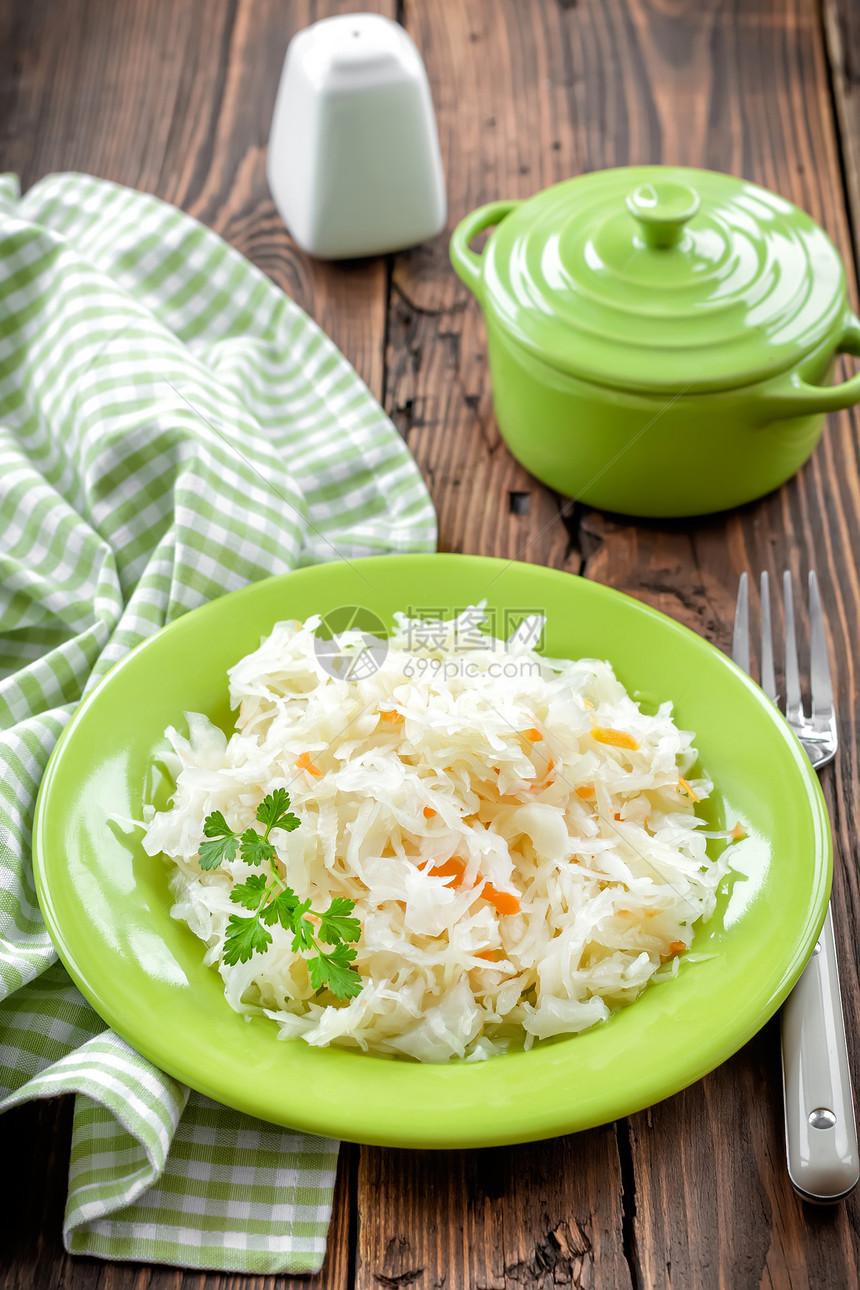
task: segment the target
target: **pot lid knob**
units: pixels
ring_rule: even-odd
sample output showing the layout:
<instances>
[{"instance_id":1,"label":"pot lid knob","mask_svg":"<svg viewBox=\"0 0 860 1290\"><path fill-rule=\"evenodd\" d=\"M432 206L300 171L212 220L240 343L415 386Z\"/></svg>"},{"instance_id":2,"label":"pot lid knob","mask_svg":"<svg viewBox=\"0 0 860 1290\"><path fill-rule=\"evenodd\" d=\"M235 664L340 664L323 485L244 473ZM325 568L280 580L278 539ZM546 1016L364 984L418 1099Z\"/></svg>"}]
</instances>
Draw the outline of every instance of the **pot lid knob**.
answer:
<instances>
[{"instance_id":1,"label":"pot lid knob","mask_svg":"<svg viewBox=\"0 0 860 1290\"><path fill-rule=\"evenodd\" d=\"M680 242L684 225L699 211L700 197L696 191L684 184L669 180L658 180L638 187L626 199L627 207L639 225L646 244L654 249L667 249Z\"/></svg>"}]
</instances>

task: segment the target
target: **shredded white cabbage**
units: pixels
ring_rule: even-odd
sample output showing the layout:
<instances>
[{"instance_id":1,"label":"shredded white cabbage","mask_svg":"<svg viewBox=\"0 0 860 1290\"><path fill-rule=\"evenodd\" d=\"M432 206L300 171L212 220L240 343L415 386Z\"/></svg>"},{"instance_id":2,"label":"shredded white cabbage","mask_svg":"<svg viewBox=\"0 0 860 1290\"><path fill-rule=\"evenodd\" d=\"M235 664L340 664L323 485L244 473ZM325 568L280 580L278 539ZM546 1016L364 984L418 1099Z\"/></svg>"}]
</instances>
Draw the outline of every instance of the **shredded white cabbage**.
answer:
<instances>
[{"instance_id":1,"label":"shredded white cabbage","mask_svg":"<svg viewBox=\"0 0 860 1290\"><path fill-rule=\"evenodd\" d=\"M399 615L383 666L358 680L339 679L322 670L313 646L320 619L279 623L260 647L230 670L230 702L239 709L237 730L229 740L201 714L188 714L188 737L169 729L176 789L170 810L152 813L145 832L146 851L173 861L174 915L207 944L206 962L219 967L229 1004L240 1013L263 1012L278 1023L282 1037L300 1037L310 1045L340 1044L427 1061L480 1060L549 1036L578 1032L608 1017L611 1009L635 999L654 976L674 975L698 920L711 916L726 861L711 861L693 800L706 798L713 786L701 777L682 783L697 759L690 734L674 726L668 701L652 716L640 711L605 661L544 659L522 642L535 634L522 628L511 642L473 636L482 612L471 607L460 619L429 624ZM301 827L272 835L287 883L319 910L336 895L353 899L362 930L356 965L365 984L349 1003L313 990L305 961L278 925L268 950L232 967L222 962L231 888L254 872L240 859L203 873L197 859L206 816L220 809L232 829L247 829L263 796L287 787ZM344 640L360 650L359 634Z\"/></svg>"}]
</instances>

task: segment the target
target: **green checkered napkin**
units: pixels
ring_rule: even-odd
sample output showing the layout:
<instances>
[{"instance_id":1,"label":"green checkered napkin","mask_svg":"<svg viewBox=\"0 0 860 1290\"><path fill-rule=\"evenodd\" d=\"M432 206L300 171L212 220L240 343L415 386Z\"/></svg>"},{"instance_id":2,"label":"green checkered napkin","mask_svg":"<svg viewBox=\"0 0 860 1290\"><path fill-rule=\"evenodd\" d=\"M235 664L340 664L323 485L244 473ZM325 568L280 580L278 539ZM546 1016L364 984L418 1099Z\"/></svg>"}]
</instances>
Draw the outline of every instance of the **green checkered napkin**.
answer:
<instances>
[{"instance_id":1,"label":"green checkered napkin","mask_svg":"<svg viewBox=\"0 0 860 1290\"><path fill-rule=\"evenodd\" d=\"M394 429L346 361L307 316L234 250L189 217L148 196L81 175L45 178L21 198L13 177L0 180L0 978L0 1108L71 1091L77 1094L64 1236L70 1252L254 1273L316 1271L325 1252L338 1143L282 1130L219 1106L159 1072L102 1024L59 965L35 898L29 850L34 800L52 746L80 700L132 646L184 612L247 582L313 562L393 551L433 550L435 516L417 469Z\"/></svg>"}]
</instances>

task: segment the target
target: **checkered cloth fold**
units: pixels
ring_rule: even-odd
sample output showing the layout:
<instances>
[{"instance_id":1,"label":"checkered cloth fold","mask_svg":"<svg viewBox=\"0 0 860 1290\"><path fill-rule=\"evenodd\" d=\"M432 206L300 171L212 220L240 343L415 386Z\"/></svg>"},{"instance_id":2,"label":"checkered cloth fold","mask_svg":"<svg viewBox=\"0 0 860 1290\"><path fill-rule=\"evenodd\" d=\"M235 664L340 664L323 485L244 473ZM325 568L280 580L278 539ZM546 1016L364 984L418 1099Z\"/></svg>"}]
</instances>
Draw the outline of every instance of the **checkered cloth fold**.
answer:
<instances>
[{"instance_id":1,"label":"checkered cloth fold","mask_svg":"<svg viewBox=\"0 0 860 1290\"><path fill-rule=\"evenodd\" d=\"M51 749L80 700L130 648L179 615L248 582L307 563L393 551L433 550L436 518L415 464L394 429L348 363L308 317L234 250L191 218L148 196L79 174L44 178L21 199L14 176L0 179L0 1035L0 1109L65 1092L77 1093L64 1238L70 1252L247 1273L316 1272L325 1253L338 1143L283 1130L214 1104L161 1073L104 1026L59 965L36 900L29 852L35 795Z\"/></svg>"}]
</instances>

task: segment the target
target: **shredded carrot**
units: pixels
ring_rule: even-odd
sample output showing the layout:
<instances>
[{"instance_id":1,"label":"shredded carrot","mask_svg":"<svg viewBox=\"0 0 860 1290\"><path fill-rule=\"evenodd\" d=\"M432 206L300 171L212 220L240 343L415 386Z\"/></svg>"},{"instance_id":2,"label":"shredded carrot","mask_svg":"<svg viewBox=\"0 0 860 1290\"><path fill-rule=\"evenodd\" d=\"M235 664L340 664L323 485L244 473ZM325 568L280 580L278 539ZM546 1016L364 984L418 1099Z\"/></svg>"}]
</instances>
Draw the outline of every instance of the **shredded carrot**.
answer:
<instances>
[{"instance_id":1,"label":"shredded carrot","mask_svg":"<svg viewBox=\"0 0 860 1290\"><path fill-rule=\"evenodd\" d=\"M687 780L682 777L679 777L679 787L684 790L689 797L695 802L700 802L700 797Z\"/></svg>"},{"instance_id":2,"label":"shredded carrot","mask_svg":"<svg viewBox=\"0 0 860 1290\"><path fill-rule=\"evenodd\" d=\"M736 823L731 832L731 838L735 841L745 839L748 835L746 830L740 823Z\"/></svg>"},{"instance_id":3,"label":"shredded carrot","mask_svg":"<svg viewBox=\"0 0 860 1290\"><path fill-rule=\"evenodd\" d=\"M555 762L550 758L545 770L545 781L542 783L533 783L530 787L530 791L534 793L541 792L545 788L551 787L556 782L548 777L553 769Z\"/></svg>"},{"instance_id":4,"label":"shredded carrot","mask_svg":"<svg viewBox=\"0 0 860 1290\"><path fill-rule=\"evenodd\" d=\"M496 961L496 949L488 949L488 950L477 952L476 957L492 962Z\"/></svg>"},{"instance_id":5,"label":"shredded carrot","mask_svg":"<svg viewBox=\"0 0 860 1290\"><path fill-rule=\"evenodd\" d=\"M499 913L505 915L520 913L520 901L513 893L501 892L497 890L489 884L485 884L481 893L482 897L494 905Z\"/></svg>"},{"instance_id":6,"label":"shredded carrot","mask_svg":"<svg viewBox=\"0 0 860 1290\"><path fill-rule=\"evenodd\" d=\"M687 948L685 943L680 941L674 941L669 944L669 949L672 955L682 954Z\"/></svg>"},{"instance_id":7,"label":"shredded carrot","mask_svg":"<svg viewBox=\"0 0 860 1290\"><path fill-rule=\"evenodd\" d=\"M591 732L593 738L597 741L606 745L619 747L632 750L637 750L640 744L627 732L594 726Z\"/></svg>"},{"instance_id":8,"label":"shredded carrot","mask_svg":"<svg viewBox=\"0 0 860 1290\"><path fill-rule=\"evenodd\" d=\"M513 914L520 912L520 901L513 893L500 892L486 882L478 893L482 898L493 904L500 914ZM445 885L449 887L459 886L462 882L466 867L464 861L460 857L452 856L448 860L432 863L431 868L431 873L451 879Z\"/></svg>"},{"instance_id":9,"label":"shredded carrot","mask_svg":"<svg viewBox=\"0 0 860 1290\"><path fill-rule=\"evenodd\" d=\"M403 720L403 714L396 710L392 709L380 710L379 715L381 721L392 724L397 724Z\"/></svg>"},{"instance_id":10,"label":"shredded carrot","mask_svg":"<svg viewBox=\"0 0 860 1290\"><path fill-rule=\"evenodd\" d=\"M577 788L576 791L577 795L584 800L591 800L595 798L596 792L593 785L585 785Z\"/></svg>"},{"instance_id":11,"label":"shredded carrot","mask_svg":"<svg viewBox=\"0 0 860 1290\"><path fill-rule=\"evenodd\" d=\"M448 888L458 885L462 880L465 869L465 864L459 857L453 856L447 860L433 863L430 870L437 875L450 878L450 881L445 884Z\"/></svg>"},{"instance_id":12,"label":"shredded carrot","mask_svg":"<svg viewBox=\"0 0 860 1290\"><path fill-rule=\"evenodd\" d=\"M437 813L435 809L425 806L423 809L423 813L426 819L430 819L436 816Z\"/></svg>"},{"instance_id":13,"label":"shredded carrot","mask_svg":"<svg viewBox=\"0 0 860 1290\"><path fill-rule=\"evenodd\" d=\"M311 760L309 752L304 752L298 758L295 763L296 767L309 773L316 777L322 777L323 773Z\"/></svg>"},{"instance_id":14,"label":"shredded carrot","mask_svg":"<svg viewBox=\"0 0 860 1290\"><path fill-rule=\"evenodd\" d=\"M532 742L537 742L542 741L544 737L538 729L533 727L526 730L524 734L527 739Z\"/></svg>"},{"instance_id":15,"label":"shredded carrot","mask_svg":"<svg viewBox=\"0 0 860 1290\"><path fill-rule=\"evenodd\" d=\"M622 817L620 812L615 812L614 815L614 819L617 821L621 821Z\"/></svg>"}]
</instances>

